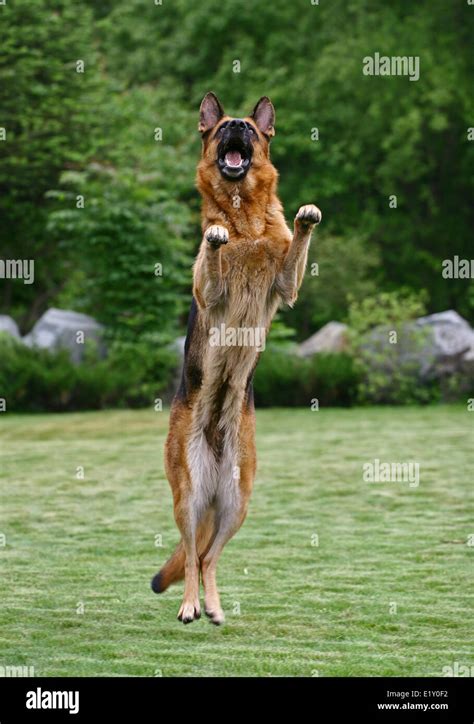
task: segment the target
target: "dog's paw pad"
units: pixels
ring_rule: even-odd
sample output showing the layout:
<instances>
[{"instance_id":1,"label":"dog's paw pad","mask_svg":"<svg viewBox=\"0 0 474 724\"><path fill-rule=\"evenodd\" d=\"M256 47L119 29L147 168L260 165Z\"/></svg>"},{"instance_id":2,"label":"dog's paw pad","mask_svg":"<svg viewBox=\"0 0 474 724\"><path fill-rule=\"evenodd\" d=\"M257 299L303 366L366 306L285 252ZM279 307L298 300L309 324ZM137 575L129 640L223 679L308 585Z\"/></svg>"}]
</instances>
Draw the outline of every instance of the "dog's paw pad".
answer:
<instances>
[{"instance_id":1,"label":"dog's paw pad","mask_svg":"<svg viewBox=\"0 0 474 724\"><path fill-rule=\"evenodd\" d=\"M319 224L321 220L322 216L320 209L312 204L308 204L310 205L305 205L300 208L296 216L295 221L305 226L313 226Z\"/></svg>"},{"instance_id":2,"label":"dog's paw pad","mask_svg":"<svg viewBox=\"0 0 474 724\"><path fill-rule=\"evenodd\" d=\"M228 231L225 227L218 225L212 225L206 230L205 234L205 238L208 243L214 248L218 248L222 245L228 243L229 239Z\"/></svg>"}]
</instances>

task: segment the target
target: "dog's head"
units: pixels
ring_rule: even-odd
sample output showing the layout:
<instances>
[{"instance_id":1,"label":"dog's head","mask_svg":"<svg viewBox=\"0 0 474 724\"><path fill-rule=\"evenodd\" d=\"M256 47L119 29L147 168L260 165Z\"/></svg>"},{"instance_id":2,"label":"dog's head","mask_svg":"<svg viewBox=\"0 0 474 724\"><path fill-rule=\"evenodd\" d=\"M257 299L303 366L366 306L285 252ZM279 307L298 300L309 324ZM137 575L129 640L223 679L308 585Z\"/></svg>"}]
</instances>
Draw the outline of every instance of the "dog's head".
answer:
<instances>
[{"instance_id":1,"label":"dog's head","mask_svg":"<svg viewBox=\"0 0 474 724\"><path fill-rule=\"evenodd\" d=\"M267 97L262 97L258 102L251 115L243 118L234 118L226 115L218 99L214 93L208 92L201 103L200 112L199 129L203 140L202 157L207 163L215 165L224 179L235 183L243 180L253 170L257 170L269 162L269 144L274 132L275 115L273 105Z\"/></svg>"}]
</instances>

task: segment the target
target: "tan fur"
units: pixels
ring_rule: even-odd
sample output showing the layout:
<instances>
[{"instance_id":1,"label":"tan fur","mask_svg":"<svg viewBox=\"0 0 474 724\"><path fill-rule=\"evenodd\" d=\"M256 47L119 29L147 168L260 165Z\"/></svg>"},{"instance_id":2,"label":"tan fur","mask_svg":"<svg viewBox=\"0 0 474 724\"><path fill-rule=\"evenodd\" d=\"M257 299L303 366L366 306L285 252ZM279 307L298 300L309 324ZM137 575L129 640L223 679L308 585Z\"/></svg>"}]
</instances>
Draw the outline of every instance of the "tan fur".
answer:
<instances>
[{"instance_id":1,"label":"tan fur","mask_svg":"<svg viewBox=\"0 0 474 724\"><path fill-rule=\"evenodd\" d=\"M182 539L173 555L153 581L153 590L160 592L184 575L185 591L178 617L186 623L200 616L199 572L205 589L205 608L213 623L222 623L224 618L216 583L217 562L224 545L237 531L245 518L256 469L255 418L248 385L260 353L254 346L210 346L210 330L221 325L231 329L268 329L279 303L293 304L303 278L312 228L322 216L313 205L301 207L295 220L293 235L288 228L276 192L278 175L269 158L269 141L274 132L273 124L274 112L268 99L261 99L253 114L244 119L255 131L251 167L244 179L237 182L223 178L216 164L219 127L232 118L223 114L222 108L213 94L207 94L201 106L200 130L204 134L202 156L197 171L197 185L202 197L202 224L203 238L195 264L193 293L197 303L197 315L188 334L189 349L183 374L183 385L172 406L165 456L167 474L173 494L175 517Z\"/></svg>"}]
</instances>

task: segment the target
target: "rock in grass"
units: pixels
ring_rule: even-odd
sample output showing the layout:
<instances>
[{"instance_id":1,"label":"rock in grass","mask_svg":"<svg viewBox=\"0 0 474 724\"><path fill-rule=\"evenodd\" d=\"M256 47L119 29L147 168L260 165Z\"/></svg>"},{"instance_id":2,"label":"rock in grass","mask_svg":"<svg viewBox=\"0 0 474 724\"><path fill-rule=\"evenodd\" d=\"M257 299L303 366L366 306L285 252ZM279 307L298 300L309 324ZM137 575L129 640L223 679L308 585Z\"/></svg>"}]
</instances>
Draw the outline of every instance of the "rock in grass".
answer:
<instances>
[{"instance_id":1,"label":"rock in grass","mask_svg":"<svg viewBox=\"0 0 474 724\"><path fill-rule=\"evenodd\" d=\"M347 325L335 321L331 321L298 346L298 353L305 358L321 352L335 353L345 351L347 344Z\"/></svg>"},{"instance_id":2,"label":"rock in grass","mask_svg":"<svg viewBox=\"0 0 474 724\"><path fill-rule=\"evenodd\" d=\"M67 349L73 362L80 363L84 357L85 352L88 343L95 343L98 347L99 351L102 355L105 350L103 342L103 326L90 316L72 311L51 308L44 313L34 326L30 333L21 340L28 346L46 349L53 351L59 349Z\"/></svg>"}]
</instances>

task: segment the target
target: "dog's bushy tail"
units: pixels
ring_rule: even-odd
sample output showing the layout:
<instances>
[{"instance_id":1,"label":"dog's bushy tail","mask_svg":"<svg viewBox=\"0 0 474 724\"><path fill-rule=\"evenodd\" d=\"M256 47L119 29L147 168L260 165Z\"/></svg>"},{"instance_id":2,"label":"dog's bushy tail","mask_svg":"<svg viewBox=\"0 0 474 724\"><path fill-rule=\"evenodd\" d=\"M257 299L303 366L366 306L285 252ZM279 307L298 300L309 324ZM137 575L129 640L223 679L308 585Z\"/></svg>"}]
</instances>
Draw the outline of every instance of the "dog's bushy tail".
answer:
<instances>
[{"instance_id":1,"label":"dog's bushy tail","mask_svg":"<svg viewBox=\"0 0 474 724\"><path fill-rule=\"evenodd\" d=\"M162 593L172 584L184 579L185 569L185 552L183 543L181 539L171 556L157 574L153 578L151 582L151 588L157 594ZM211 544L214 530L214 515L209 513L201 522L198 526L197 535L197 551L200 558L206 553Z\"/></svg>"},{"instance_id":2,"label":"dog's bushy tail","mask_svg":"<svg viewBox=\"0 0 474 724\"><path fill-rule=\"evenodd\" d=\"M158 594L164 592L171 584L180 580L184 577L185 555L184 547L182 541L180 541L172 555L157 574L152 578L151 585L153 591Z\"/></svg>"}]
</instances>

